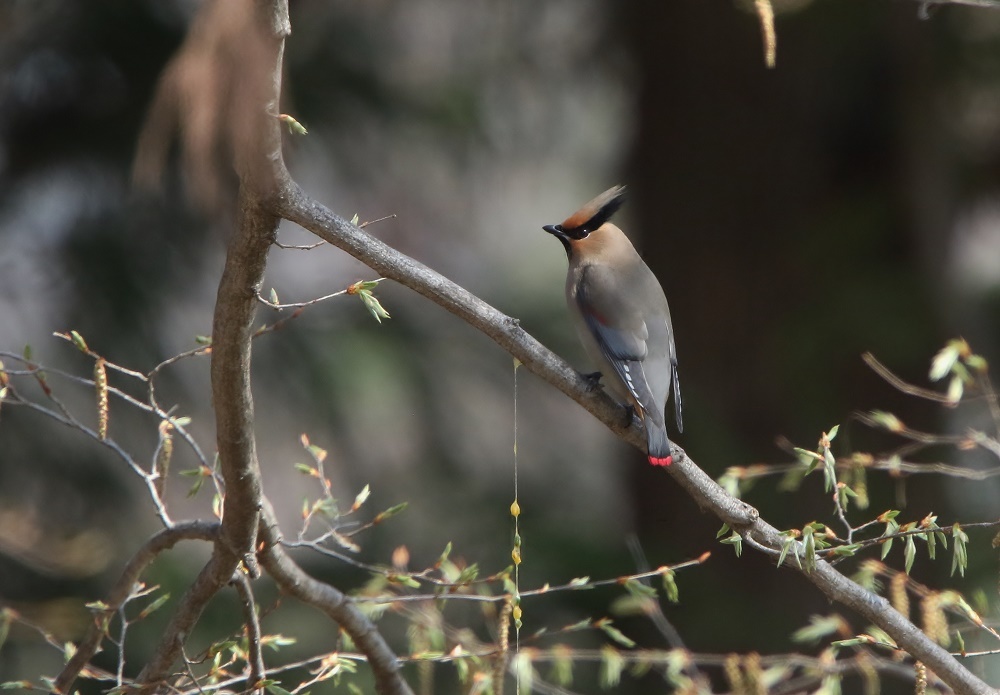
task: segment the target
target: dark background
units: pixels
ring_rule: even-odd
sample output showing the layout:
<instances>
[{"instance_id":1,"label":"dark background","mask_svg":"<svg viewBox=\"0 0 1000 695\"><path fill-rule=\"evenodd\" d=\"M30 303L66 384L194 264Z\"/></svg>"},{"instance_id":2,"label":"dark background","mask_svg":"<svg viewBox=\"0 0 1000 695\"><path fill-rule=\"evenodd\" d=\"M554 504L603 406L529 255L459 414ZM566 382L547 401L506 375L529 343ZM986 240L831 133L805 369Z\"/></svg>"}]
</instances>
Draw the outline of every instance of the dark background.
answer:
<instances>
[{"instance_id":1,"label":"dark background","mask_svg":"<svg viewBox=\"0 0 1000 695\"><path fill-rule=\"evenodd\" d=\"M961 335L992 362L998 355L1000 303L1000 11L945 6L920 19L920 3L897 0L777 1L777 68L765 69L758 20L742 3L700 0L658 3L384 0L359 4L293 0L284 109L310 127L309 136L288 138L289 169L308 191L347 217L397 216L368 230L496 305L573 363L587 369L562 305L563 251L540 230L614 182L628 183L631 199L620 220L661 280L671 304L685 398L685 433L677 441L714 477L730 466L791 461L777 437L811 449L822 431L841 423L836 452L883 451L894 443L850 418L856 409L890 409L914 427L943 433L988 426L976 404L949 411L899 395L866 368L859 356L868 349L903 377L924 385L931 358L947 339ZM181 172L168 173L159 195L135 192L128 182L135 142L160 71L181 42L196 2L54 1L0 5L0 350L17 351L31 342L37 360L86 375L91 364L49 334L75 328L108 359L144 371L208 333L227 226L227 212L191 205ZM378 326L353 298L333 299L255 344L255 388L264 479L288 535L297 527L301 498L316 491L291 466L304 458L299 433L331 451L329 470L343 501L371 482L377 509L409 500L405 520L380 528L364 542L363 560L386 563L393 547L406 544L417 567L431 562L450 539L459 555L493 572L509 562L513 405L510 358L453 316L386 282L377 291L393 318ZM525 587L635 571L625 539L636 534L653 567L713 551L710 563L679 575L682 604L665 609L691 649L706 652L794 650L788 636L812 615L836 610L806 583L749 552L740 560L713 539L719 524L684 498L668 477L619 444L583 411L522 370L518 375L518 435ZM101 596L129 553L156 525L143 489L106 450L35 415L5 407L0 418L0 599L67 640L87 622L78 604ZM871 475L872 508L851 519L856 523L904 503L903 522L937 513L941 524L996 518L996 485L920 476L901 482ZM334 249L273 252L268 281L286 302L333 292L372 274ZM996 556L983 532L973 533L968 579L948 578L949 557L930 564L921 550L913 572L931 586L958 588L996 611ZM747 497L779 529L834 517L815 475L798 494L778 493L776 478L759 483ZM163 376L160 398L192 416L202 446L212 450L206 360L182 363ZM595 594L526 605L529 629L605 614L612 594ZM55 670L27 631L17 630L0 656L4 679ZM156 445L155 422L113 409L111 434L144 461ZM191 548L160 560L154 580L179 590L202 558ZM188 479L171 481L174 517L209 514L207 494L187 501ZM988 456L938 449L924 459L984 468L997 466ZM310 570L350 589L362 578L328 561L307 560ZM663 638L640 620L622 620L622 628L648 646L664 646ZM68 402L92 419L90 393L64 383ZM663 684L647 679L621 688L659 693ZM306 244L308 235L288 226L282 240ZM148 642L133 632L136 659Z\"/></svg>"}]
</instances>

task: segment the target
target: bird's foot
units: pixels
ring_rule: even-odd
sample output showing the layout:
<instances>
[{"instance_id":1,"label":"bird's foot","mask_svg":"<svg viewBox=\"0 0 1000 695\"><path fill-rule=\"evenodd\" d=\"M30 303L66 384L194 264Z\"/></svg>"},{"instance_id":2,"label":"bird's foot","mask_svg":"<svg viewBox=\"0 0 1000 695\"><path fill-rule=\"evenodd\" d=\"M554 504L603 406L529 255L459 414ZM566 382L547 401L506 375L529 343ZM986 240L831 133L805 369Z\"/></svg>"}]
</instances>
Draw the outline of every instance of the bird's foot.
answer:
<instances>
[{"instance_id":1,"label":"bird's foot","mask_svg":"<svg viewBox=\"0 0 1000 695\"><path fill-rule=\"evenodd\" d=\"M641 419L639 418L635 408L632 404L623 405L625 413L625 426L629 427L634 424L638 425L641 423Z\"/></svg>"},{"instance_id":2,"label":"bird's foot","mask_svg":"<svg viewBox=\"0 0 1000 695\"><path fill-rule=\"evenodd\" d=\"M601 379L603 375L599 370L595 372L587 373L580 373L580 375L587 383L588 391L594 391L601 387Z\"/></svg>"}]
</instances>

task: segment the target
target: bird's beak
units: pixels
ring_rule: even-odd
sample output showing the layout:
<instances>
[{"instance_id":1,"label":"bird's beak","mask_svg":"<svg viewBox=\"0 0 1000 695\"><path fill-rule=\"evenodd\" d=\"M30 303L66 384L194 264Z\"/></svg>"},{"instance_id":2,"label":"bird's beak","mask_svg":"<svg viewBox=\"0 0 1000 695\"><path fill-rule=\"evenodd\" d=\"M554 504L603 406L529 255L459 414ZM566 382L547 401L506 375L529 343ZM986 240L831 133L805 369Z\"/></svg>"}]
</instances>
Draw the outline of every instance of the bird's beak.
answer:
<instances>
[{"instance_id":1,"label":"bird's beak","mask_svg":"<svg viewBox=\"0 0 1000 695\"><path fill-rule=\"evenodd\" d=\"M570 238L566 233L562 225L560 223L555 225L546 225L542 227L544 231L553 235L561 242L566 252L568 258L572 256L572 252Z\"/></svg>"}]
</instances>

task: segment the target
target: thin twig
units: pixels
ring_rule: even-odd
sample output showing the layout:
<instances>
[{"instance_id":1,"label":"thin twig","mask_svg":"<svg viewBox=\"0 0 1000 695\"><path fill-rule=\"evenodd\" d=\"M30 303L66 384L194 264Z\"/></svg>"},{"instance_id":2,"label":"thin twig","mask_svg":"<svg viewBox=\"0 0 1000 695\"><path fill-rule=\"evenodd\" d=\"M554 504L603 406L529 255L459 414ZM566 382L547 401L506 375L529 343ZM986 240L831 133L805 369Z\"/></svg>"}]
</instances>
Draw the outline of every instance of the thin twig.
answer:
<instances>
[{"instance_id":1,"label":"thin twig","mask_svg":"<svg viewBox=\"0 0 1000 695\"><path fill-rule=\"evenodd\" d=\"M329 299L346 294L351 293L351 288L345 288L345 289L304 302L292 303L274 303L265 298L258 292L257 299L263 304L273 309L279 310L291 308L300 308L310 306ZM386 278L378 278L370 282L380 283Z\"/></svg>"},{"instance_id":2,"label":"thin twig","mask_svg":"<svg viewBox=\"0 0 1000 695\"><path fill-rule=\"evenodd\" d=\"M244 619L247 641L248 661L250 668L250 672L247 684L251 690L261 690L259 684L265 677L266 671L261 648L261 631L252 589L249 579L244 572L237 570L233 576L232 583L240 598Z\"/></svg>"},{"instance_id":3,"label":"thin twig","mask_svg":"<svg viewBox=\"0 0 1000 695\"><path fill-rule=\"evenodd\" d=\"M158 492L156 482L156 476L148 473L119 445L110 437L101 439L97 431L82 424L73 416L67 412L65 415L23 398L16 390L8 386L8 399L4 402L9 406L22 406L39 413L59 423L78 431L94 440L101 445L111 450L120 458L144 481L159 518L165 527L169 528L174 525Z\"/></svg>"},{"instance_id":4,"label":"thin twig","mask_svg":"<svg viewBox=\"0 0 1000 695\"><path fill-rule=\"evenodd\" d=\"M877 374L892 386L902 393L948 405L954 405L948 396L933 390L920 387L911 384L894 374L889 368L884 365L870 352L864 352L861 359Z\"/></svg>"},{"instance_id":5,"label":"thin twig","mask_svg":"<svg viewBox=\"0 0 1000 695\"><path fill-rule=\"evenodd\" d=\"M100 614L96 615L85 636L55 681L55 691L63 693L70 692L74 681L97 652L106 633L103 616L109 616L123 606L132 593L133 587L147 566L161 553L171 548L180 540L200 540L213 541L217 539L220 526L217 522L189 521L180 523L156 533L133 554L105 601L107 608Z\"/></svg>"},{"instance_id":6,"label":"thin twig","mask_svg":"<svg viewBox=\"0 0 1000 695\"><path fill-rule=\"evenodd\" d=\"M932 6L953 5L967 6L988 9L1000 9L1000 0L916 0L922 7L922 11L926 13L926 8Z\"/></svg>"}]
</instances>

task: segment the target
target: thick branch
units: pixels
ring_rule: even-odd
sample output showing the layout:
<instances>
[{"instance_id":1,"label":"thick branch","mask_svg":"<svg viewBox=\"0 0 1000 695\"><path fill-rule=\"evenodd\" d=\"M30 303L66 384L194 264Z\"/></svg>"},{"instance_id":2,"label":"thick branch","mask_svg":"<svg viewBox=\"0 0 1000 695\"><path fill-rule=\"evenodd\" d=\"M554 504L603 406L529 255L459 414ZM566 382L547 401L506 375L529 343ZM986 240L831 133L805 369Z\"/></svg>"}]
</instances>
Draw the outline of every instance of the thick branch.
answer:
<instances>
[{"instance_id":1,"label":"thick branch","mask_svg":"<svg viewBox=\"0 0 1000 695\"><path fill-rule=\"evenodd\" d=\"M535 374L573 399L620 437L638 448L644 447L645 441L636 427L625 427L621 408L602 392L589 391L587 382L566 363L521 329L517 322L451 281L371 236L305 195L298 187L293 184L278 199L277 213L350 254L382 275L410 288L451 312L487 335ZM815 570L802 573L827 596L853 609L892 636L902 648L924 663L957 693L967 695L998 693L957 662L952 656L891 607L886 600L848 579L823 560L817 560ZM667 470L695 501L747 538L748 544L777 555L784 539L777 529L758 517L756 510L727 493L689 458L683 450L674 445L674 464Z\"/></svg>"},{"instance_id":2,"label":"thick branch","mask_svg":"<svg viewBox=\"0 0 1000 695\"><path fill-rule=\"evenodd\" d=\"M254 412L250 379L251 340L258 293L263 279L268 250L273 242L279 220L261 204L287 177L281 157L279 123L267 113L279 99L283 45L287 31L287 0L261 0L250 15L231 0L208 4L209 15L198 32L192 32L176 61L198 54L208 45L220 55L238 56L248 60L243 77L234 88L234 99L247 110L233 125L236 167L240 177L238 218L230 242L215 305L212 342L211 381L220 469L225 486L221 539L214 546L212 556L179 603L155 653L137 678L142 690L154 689L166 678L206 605L218 591L227 585L241 562L256 577L256 532L259 524L262 492L254 435ZM242 18L244 34L236 38L229 32L227 17ZM217 46L226 46L230 51L219 51Z\"/></svg>"}]
</instances>

